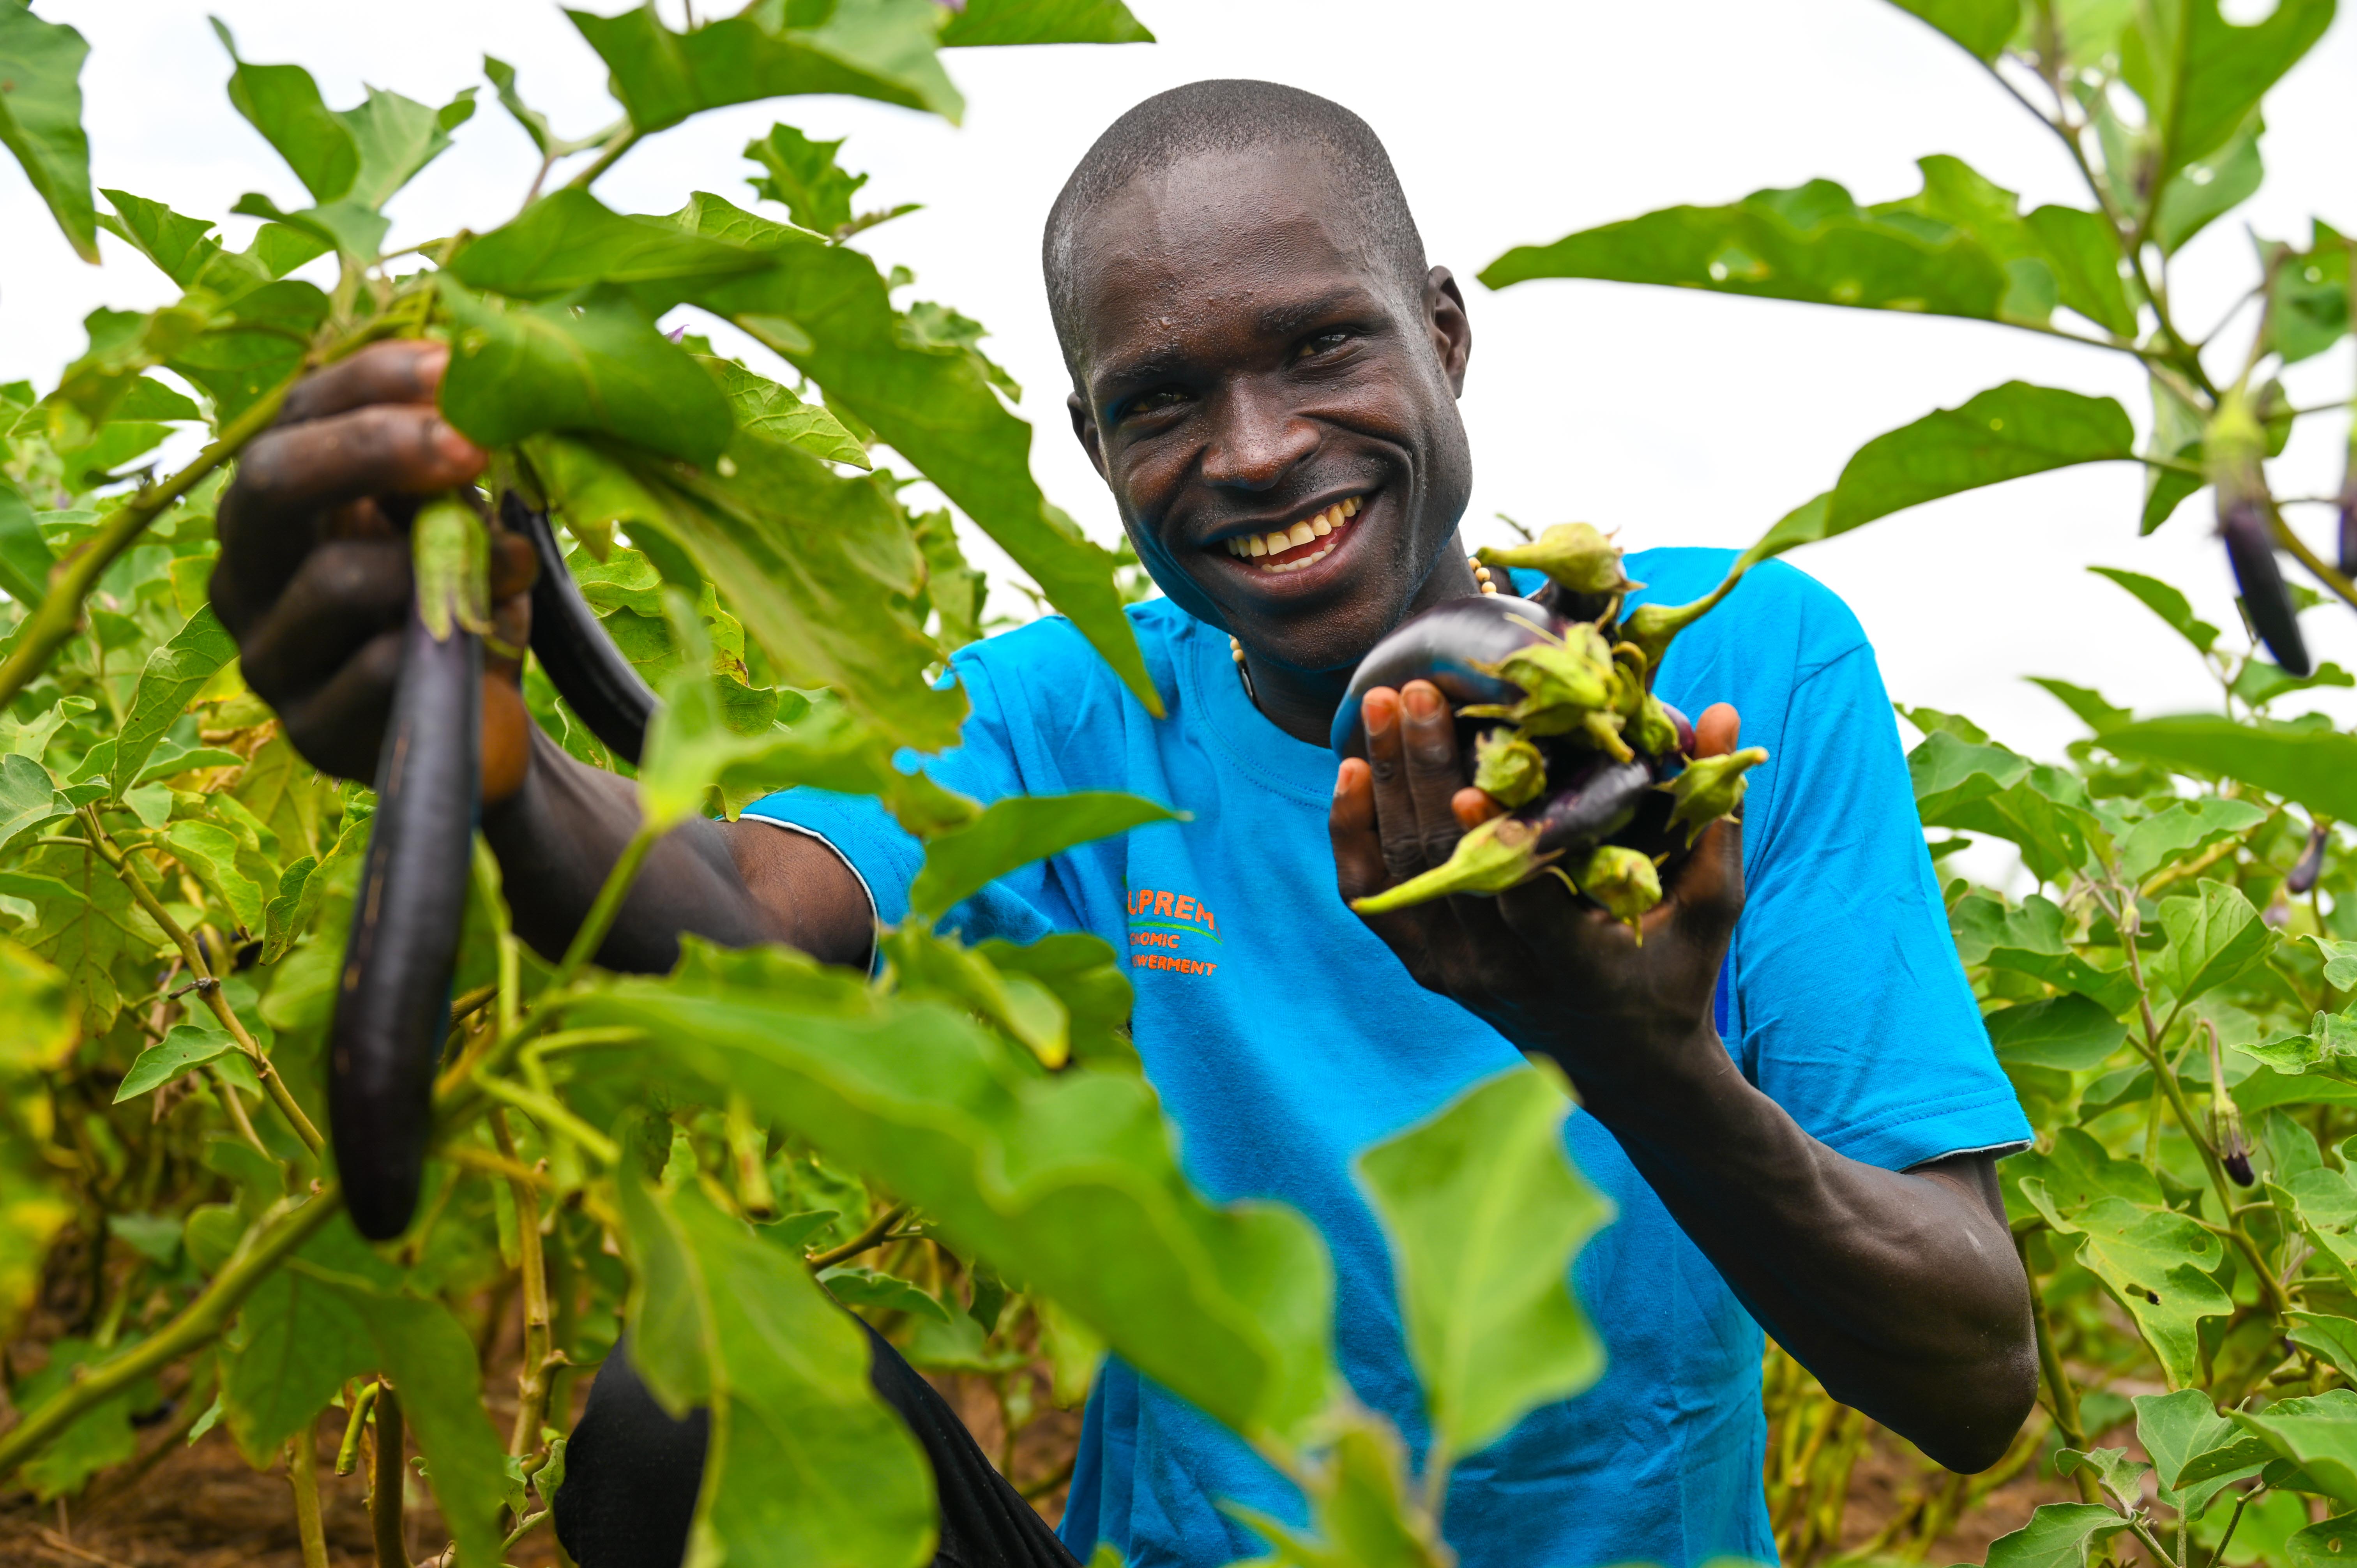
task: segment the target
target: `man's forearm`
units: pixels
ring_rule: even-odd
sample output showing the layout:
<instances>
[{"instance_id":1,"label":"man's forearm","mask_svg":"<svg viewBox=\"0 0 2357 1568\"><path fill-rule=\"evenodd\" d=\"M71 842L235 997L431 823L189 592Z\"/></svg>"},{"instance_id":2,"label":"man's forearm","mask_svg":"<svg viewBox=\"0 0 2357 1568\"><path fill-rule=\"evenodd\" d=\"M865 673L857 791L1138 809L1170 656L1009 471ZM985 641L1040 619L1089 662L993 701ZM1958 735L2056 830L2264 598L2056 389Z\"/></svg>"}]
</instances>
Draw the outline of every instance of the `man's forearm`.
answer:
<instances>
[{"instance_id":1,"label":"man's forearm","mask_svg":"<svg viewBox=\"0 0 2357 1568\"><path fill-rule=\"evenodd\" d=\"M540 953L552 959L563 953L641 819L631 782L577 762L535 727L532 733L533 760L523 787L514 797L485 811L483 832L500 865L516 932ZM732 946L789 940L782 922L757 898L738 872L721 825L694 817L663 837L650 854L595 961L607 969L635 972L663 972L675 963L683 932Z\"/></svg>"},{"instance_id":2,"label":"man's forearm","mask_svg":"<svg viewBox=\"0 0 2357 1568\"><path fill-rule=\"evenodd\" d=\"M1952 1469L1980 1470L2000 1457L2035 1399L2037 1374L2027 1285L2007 1231L1991 1165L1985 1158L1899 1173L1849 1160L1810 1136L1776 1103L1745 1080L1715 1036L1674 1052L1648 1053L1644 1075L1582 1086L1587 1108L1613 1134L1670 1211L1760 1322L1839 1399L1894 1428Z\"/></svg>"}]
</instances>

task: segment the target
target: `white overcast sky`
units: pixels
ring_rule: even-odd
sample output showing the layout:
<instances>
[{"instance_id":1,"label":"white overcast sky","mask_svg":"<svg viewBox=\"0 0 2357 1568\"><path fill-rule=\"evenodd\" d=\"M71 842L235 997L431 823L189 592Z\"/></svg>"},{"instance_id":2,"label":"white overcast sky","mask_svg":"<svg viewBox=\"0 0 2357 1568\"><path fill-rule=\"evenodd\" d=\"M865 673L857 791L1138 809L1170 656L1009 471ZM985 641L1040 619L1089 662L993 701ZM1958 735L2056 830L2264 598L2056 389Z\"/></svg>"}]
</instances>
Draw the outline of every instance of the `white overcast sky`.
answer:
<instances>
[{"instance_id":1,"label":"white overcast sky","mask_svg":"<svg viewBox=\"0 0 2357 1568\"><path fill-rule=\"evenodd\" d=\"M1639 5L1577 0L1435 6L1395 0L1132 0L1163 41L1148 47L956 51L945 58L970 101L964 126L843 98L748 105L703 116L635 150L599 187L619 209L666 212L697 187L750 203L739 149L780 117L846 145L845 164L873 172L862 205L928 204L861 242L994 331L988 348L1028 389L1037 471L1049 495L1105 540L1118 530L1112 503L1067 431L1062 372L1037 275L1039 224L1069 169L1110 119L1150 92L1204 76L1270 77L1334 97L1366 117L1390 146L1434 260L1464 279L1476 339L1464 408L1477 461L1470 541L1498 539L1497 511L1534 523L1579 518L1620 530L1624 543L1740 544L1830 481L1862 440L2014 376L2118 397L2146 424L2142 381L2120 357L1984 325L1589 283L1538 283L1491 295L1471 275L1507 247L1682 201L1711 202L1826 176L1869 201L1912 191L1915 156L1951 152L2034 202L2085 202L2061 148L1951 45L1882 0L1695 0ZM1860 614L1897 699L1969 713L2015 746L2053 756L2080 726L2022 675L2063 675L2146 712L2210 706L2216 694L2188 649L2085 565L2115 564L2177 581L2218 625L2236 625L2222 554L2193 506L2148 541L2136 537L2139 471L2117 465L2034 478L1923 508L1794 557ZM94 46L84 81L97 180L213 217L251 188L296 206L301 188L225 101L226 61L198 5L183 0L37 0L40 15L77 25ZM526 97L575 135L611 118L600 66L554 5L535 0L214 0L250 60L307 64L337 107L371 83L436 102L479 77L483 52L516 64ZM2270 100L2266 191L2189 251L2177 301L2188 329L2206 330L2254 275L2244 222L2271 237L2304 238L2310 214L2357 226L2357 24L2344 18ZM12 166L0 170L0 377L49 379L81 349L87 310L161 303L168 285L110 237L103 268L76 262ZM394 244L499 221L522 195L535 155L485 91L486 106L394 207ZM2310 419L2277 472L2279 494L2322 493L2339 484L2341 419ZM2291 378L2301 405L2347 396L2352 353L2348 342ZM2357 669L2357 613L2328 607L2307 618L2312 650ZM2295 513L2329 552L2321 509ZM2268 0L2228 0L2230 17L2264 14Z\"/></svg>"}]
</instances>

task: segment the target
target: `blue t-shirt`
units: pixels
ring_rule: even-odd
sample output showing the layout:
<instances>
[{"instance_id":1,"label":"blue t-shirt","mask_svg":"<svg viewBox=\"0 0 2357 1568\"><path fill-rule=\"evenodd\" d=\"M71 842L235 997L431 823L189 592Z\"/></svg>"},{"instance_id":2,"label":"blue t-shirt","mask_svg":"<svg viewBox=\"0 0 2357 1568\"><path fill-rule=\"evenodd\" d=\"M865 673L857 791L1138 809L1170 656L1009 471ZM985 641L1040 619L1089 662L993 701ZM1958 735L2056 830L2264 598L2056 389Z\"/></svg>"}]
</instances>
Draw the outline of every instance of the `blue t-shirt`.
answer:
<instances>
[{"instance_id":1,"label":"blue t-shirt","mask_svg":"<svg viewBox=\"0 0 2357 1568\"><path fill-rule=\"evenodd\" d=\"M1247 701L1223 635L1163 599L1130 611L1167 718L1154 721L1068 622L1053 618L961 651L952 663L973 703L961 746L930 768L943 784L979 798L1128 789L1193 813L1022 869L978 896L946 922L974 940L1087 930L1129 954L1135 1047L1180 1136L1185 1171L1212 1198L1270 1197L1315 1221L1334 1257L1336 1360L1361 1402L1395 1422L1420 1455L1425 1429L1382 1232L1351 1171L1353 1155L1521 1058L1506 1039L1454 1003L1423 989L1339 898L1326 822L1337 762L1327 748L1286 736ZM1743 741L1771 753L1750 775L1744 847L1749 896L1720 988L1720 1030L1747 1077L1835 1151L1893 1170L1958 1152L2018 1147L2030 1132L1992 1054L1958 961L1918 823L1895 721L1861 628L1835 596L1796 569L1770 563L1674 645L1657 690L1691 716L1723 700L1741 711ZM1642 1559L1679 1568L1724 1553L1774 1560L1762 1492L1761 1332L1601 1127L1577 1112L1566 1124L1572 1156L1620 1216L1576 1260L1573 1283L1607 1344L1609 1370L1587 1393L1540 1411L1454 1471L1445 1528L1466 1568L1582 1568ZM1114 1359L1093 1385L1060 1533L1082 1559L1110 1540L1134 1568L1214 1568L1266 1548L1216 1505L1226 1498L1299 1523L1307 1514L1293 1487L1227 1430ZM885 922L904 918L920 848L869 800L796 789L750 809L827 838L864 877ZM1724 551L1663 549L1631 555L1626 566L1659 603L1706 593L1733 559Z\"/></svg>"}]
</instances>

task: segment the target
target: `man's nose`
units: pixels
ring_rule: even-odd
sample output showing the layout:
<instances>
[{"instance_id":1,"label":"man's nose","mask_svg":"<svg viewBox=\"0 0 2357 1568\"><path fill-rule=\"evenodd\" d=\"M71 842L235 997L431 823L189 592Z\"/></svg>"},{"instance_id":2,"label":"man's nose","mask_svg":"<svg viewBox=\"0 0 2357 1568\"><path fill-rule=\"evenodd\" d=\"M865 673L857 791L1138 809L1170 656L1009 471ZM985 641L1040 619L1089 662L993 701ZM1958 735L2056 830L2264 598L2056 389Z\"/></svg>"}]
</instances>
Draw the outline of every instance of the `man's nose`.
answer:
<instances>
[{"instance_id":1,"label":"man's nose","mask_svg":"<svg viewBox=\"0 0 2357 1568\"><path fill-rule=\"evenodd\" d=\"M1201 456L1201 476L1211 484L1258 492L1277 487L1290 469L1316 451L1320 440L1316 424L1293 413L1282 400L1248 385L1230 389L1215 402L1213 427Z\"/></svg>"}]
</instances>

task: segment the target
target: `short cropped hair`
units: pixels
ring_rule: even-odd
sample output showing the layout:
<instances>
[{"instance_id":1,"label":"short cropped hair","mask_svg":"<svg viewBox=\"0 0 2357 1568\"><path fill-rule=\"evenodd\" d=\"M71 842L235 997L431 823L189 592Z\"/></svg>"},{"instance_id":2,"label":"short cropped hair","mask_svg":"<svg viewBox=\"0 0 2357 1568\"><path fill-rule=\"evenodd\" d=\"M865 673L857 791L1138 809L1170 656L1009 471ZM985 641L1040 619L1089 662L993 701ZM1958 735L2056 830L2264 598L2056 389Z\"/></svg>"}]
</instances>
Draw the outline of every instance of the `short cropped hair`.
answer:
<instances>
[{"instance_id":1,"label":"short cropped hair","mask_svg":"<svg viewBox=\"0 0 2357 1568\"><path fill-rule=\"evenodd\" d=\"M1147 98L1122 115L1099 137L1071 175L1048 216L1043 241L1043 268L1054 323L1068 362L1077 367L1075 270L1078 231L1089 214L1140 175L1201 154L1243 152L1275 147L1309 149L1323 157L1372 248L1414 298L1419 296L1427 272L1424 246L1394 166L1380 139L1361 117L1332 101L1288 85L1247 79L1216 79L1193 82Z\"/></svg>"}]
</instances>

